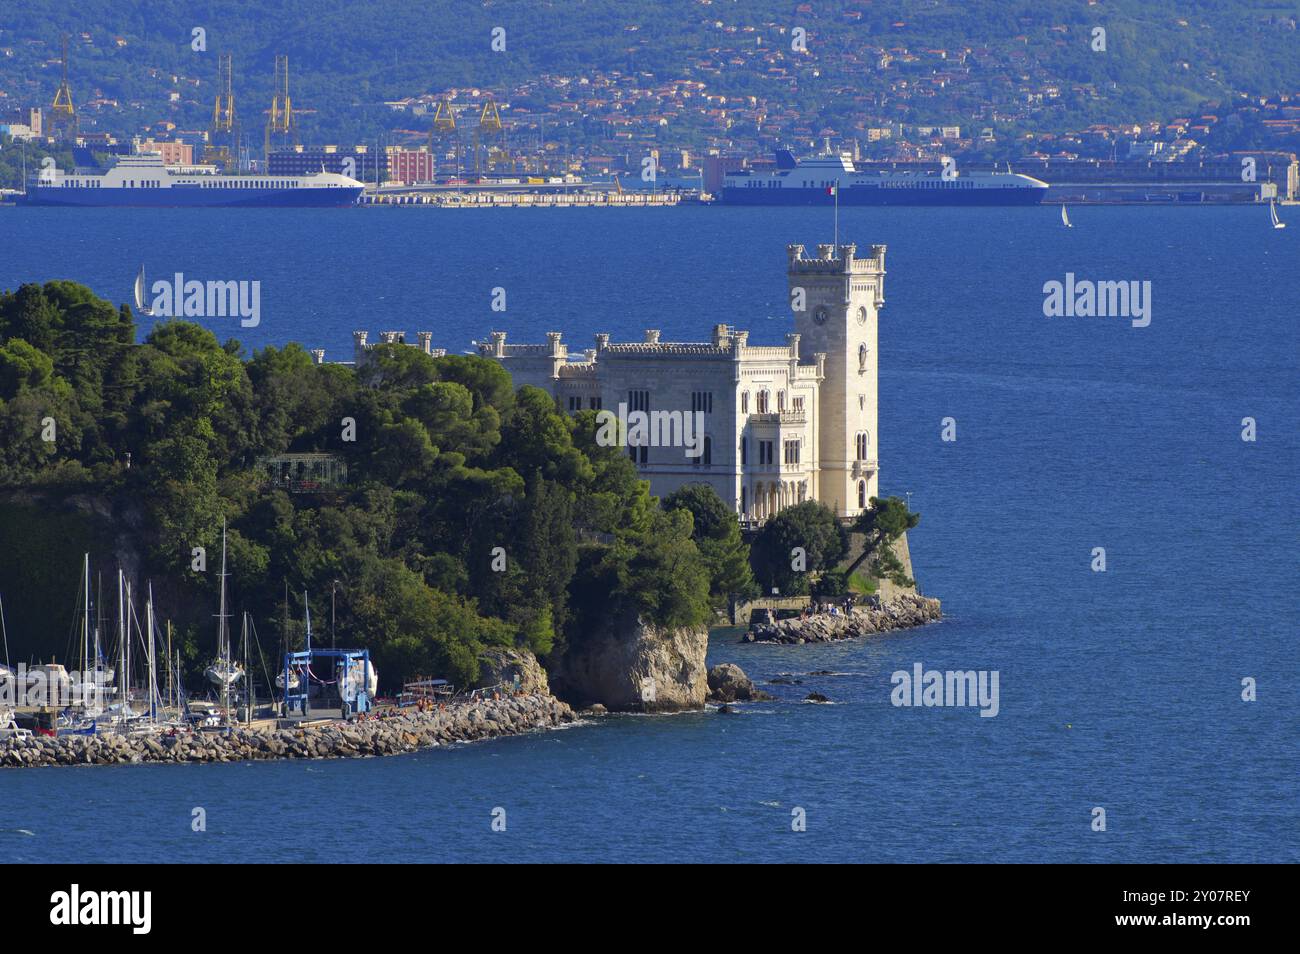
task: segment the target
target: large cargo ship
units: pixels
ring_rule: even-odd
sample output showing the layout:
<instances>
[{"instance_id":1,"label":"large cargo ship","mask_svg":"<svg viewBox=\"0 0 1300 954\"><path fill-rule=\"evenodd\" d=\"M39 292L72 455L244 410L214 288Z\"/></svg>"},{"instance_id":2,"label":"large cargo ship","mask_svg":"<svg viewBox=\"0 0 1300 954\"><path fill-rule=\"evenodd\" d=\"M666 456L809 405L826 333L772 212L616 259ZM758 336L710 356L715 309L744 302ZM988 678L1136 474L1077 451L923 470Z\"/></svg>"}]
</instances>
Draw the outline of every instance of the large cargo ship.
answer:
<instances>
[{"instance_id":1,"label":"large cargo ship","mask_svg":"<svg viewBox=\"0 0 1300 954\"><path fill-rule=\"evenodd\" d=\"M209 166L167 166L156 153L120 157L112 167L101 173L65 173L55 168L41 173L18 201L28 205L98 207L335 207L355 204L364 190L364 183L343 175L325 172L302 176L247 174L226 175Z\"/></svg>"},{"instance_id":2,"label":"large cargo ship","mask_svg":"<svg viewBox=\"0 0 1300 954\"><path fill-rule=\"evenodd\" d=\"M777 152L777 168L771 171L740 170L725 175L721 195L723 203L738 205L831 205L837 202L846 206L869 205L996 206L1037 204L1042 201L1049 184L1027 175L1008 172L964 172L948 160L937 170L856 169L850 156L825 154L797 161L786 151Z\"/></svg>"}]
</instances>

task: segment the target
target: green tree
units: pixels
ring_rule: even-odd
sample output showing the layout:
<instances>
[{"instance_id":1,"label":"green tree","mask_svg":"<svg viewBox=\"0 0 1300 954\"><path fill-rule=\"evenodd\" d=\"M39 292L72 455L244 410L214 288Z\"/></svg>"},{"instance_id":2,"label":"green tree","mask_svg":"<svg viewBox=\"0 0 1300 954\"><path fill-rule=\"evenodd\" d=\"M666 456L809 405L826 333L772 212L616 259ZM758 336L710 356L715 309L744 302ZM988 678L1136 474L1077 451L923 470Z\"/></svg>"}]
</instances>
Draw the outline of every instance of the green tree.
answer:
<instances>
[{"instance_id":1,"label":"green tree","mask_svg":"<svg viewBox=\"0 0 1300 954\"><path fill-rule=\"evenodd\" d=\"M766 594L775 588L783 595L801 595L809 592L810 576L834 567L847 551L847 532L829 507L818 501L810 500L786 508L765 523L756 537L751 548L751 560L755 576Z\"/></svg>"},{"instance_id":2,"label":"green tree","mask_svg":"<svg viewBox=\"0 0 1300 954\"><path fill-rule=\"evenodd\" d=\"M691 512L693 520L692 536L710 572L710 599L715 608L724 608L731 598L747 598L758 594L750 563L750 547L742 540L737 514L721 498L711 486L706 484L687 484L663 499L663 508L669 511L681 509Z\"/></svg>"},{"instance_id":3,"label":"green tree","mask_svg":"<svg viewBox=\"0 0 1300 954\"><path fill-rule=\"evenodd\" d=\"M860 514L853 529L865 535L864 558L870 573L878 579L888 579L900 586L914 586L914 580L907 576L903 564L893 551L892 546L896 540L919 523L920 515L910 511L902 498L893 496L886 498L871 497L869 508Z\"/></svg>"}]
</instances>

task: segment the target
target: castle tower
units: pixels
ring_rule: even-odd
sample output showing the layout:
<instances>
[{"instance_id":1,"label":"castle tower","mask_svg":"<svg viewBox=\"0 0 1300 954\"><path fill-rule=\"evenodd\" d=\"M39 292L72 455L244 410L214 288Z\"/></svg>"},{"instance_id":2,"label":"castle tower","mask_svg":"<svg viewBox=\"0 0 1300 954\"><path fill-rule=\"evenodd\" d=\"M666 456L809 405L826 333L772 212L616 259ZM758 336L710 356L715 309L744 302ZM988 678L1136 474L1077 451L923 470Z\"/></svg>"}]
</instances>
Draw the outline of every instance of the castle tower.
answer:
<instances>
[{"instance_id":1,"label":"castle tower","mask_svg":"<svg viewBox=\"0 0 1300 954\"><path fill-rule=\"evenodd\" d=\"M872 496L878 495L877 317L884 302L883 290L885 245L870 245L870 258L856 258L856 245L821 244L816 258L806 258L803 245L788 245L790 300L801 349L806 355L825 354L825 376L819 392L818 453L820 468L816 497L841 516L855 516Z\"/></svg>"}]
</instances>

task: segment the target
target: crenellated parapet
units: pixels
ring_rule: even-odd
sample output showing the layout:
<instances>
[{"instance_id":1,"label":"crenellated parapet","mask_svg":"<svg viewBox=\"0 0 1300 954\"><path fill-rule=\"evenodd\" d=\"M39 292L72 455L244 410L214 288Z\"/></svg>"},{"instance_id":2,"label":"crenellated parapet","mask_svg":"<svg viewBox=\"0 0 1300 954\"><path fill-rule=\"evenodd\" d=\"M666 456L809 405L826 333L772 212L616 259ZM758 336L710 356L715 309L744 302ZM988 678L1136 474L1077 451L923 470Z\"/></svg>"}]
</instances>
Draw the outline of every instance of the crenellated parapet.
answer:
<instances>
[{"instance_id":1,"label":"crenellated parapet","mask_svg":"<svg viewBox=\"0 0 1300 954\"><path fill-rule=\"evenodd\" d=\"M791 244L787 246L789 271L792 276L796 274L821 275L843 274L864 275L885 273L885 260L886 244L874 244L869 246L869 254L865 257L858 257L856 244L850 243L835 245L827 243L817 245L817 256L808 258L803 244Z\"/></svg>"},{"instance_id":2,"label":"crenellated parapet","mask_svg":"<svg viewBox=\"0 0 1300 954\"><path fill-rule=\"evenodd\" d=\"M405 331L388 330L379 332L379 342L371 342L369 332L365 330L355 330L353 334L354 343L353 364L360 367L374 348L383 345L404 345L418 348L432 357L442 357L446 355L446 349L432 347L433 332L429 331L416 332L416 342L409 342ZM324 363L324 349L317 349L312 352L313 357L319 356L317 363Z\"/></svg>"}]
</instances>

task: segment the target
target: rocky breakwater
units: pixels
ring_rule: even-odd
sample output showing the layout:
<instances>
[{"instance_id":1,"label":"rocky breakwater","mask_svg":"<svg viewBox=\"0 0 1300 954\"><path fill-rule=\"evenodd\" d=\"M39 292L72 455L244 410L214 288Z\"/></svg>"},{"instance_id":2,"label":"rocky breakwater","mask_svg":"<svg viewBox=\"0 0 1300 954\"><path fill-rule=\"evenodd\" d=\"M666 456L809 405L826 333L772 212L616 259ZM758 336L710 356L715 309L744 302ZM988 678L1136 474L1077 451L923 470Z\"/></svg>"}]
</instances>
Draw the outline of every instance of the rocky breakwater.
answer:
<instances>
[{"instance_id":1,"label":"rocky breakwater","mask_svg":"<svg viewBox=\"0 0 1300 954\"><path fill-rule=\"evenodd\" d=\"M827 642L877 634L894 630L918 626L942 619L940 600L913 594L902 594L877 606L858 606L849 614L817 614L802 618L794 618L758 624L740 638L745 642L772 642L788 644L800 644L812 642Z\"/></svg>"},{"instance_id":2,"label":"rocky breakwater","mask_svg":"<svg viewBox=\"0 0 1300 954\"><path fill-rule=\"evenodd\" d=\"M11 738L0 742L0 767L24 767L89 764L198 763L299 758L317 759L393 755L456 742L468 742L556 727L576 719L568 705L548 695L523 694L449 704L443 709L416 711L352 722L335 722L298 728L261 731L237 729L226 732L184 732L176 734L113 735Z\"/></svg>"}]
</instances>

